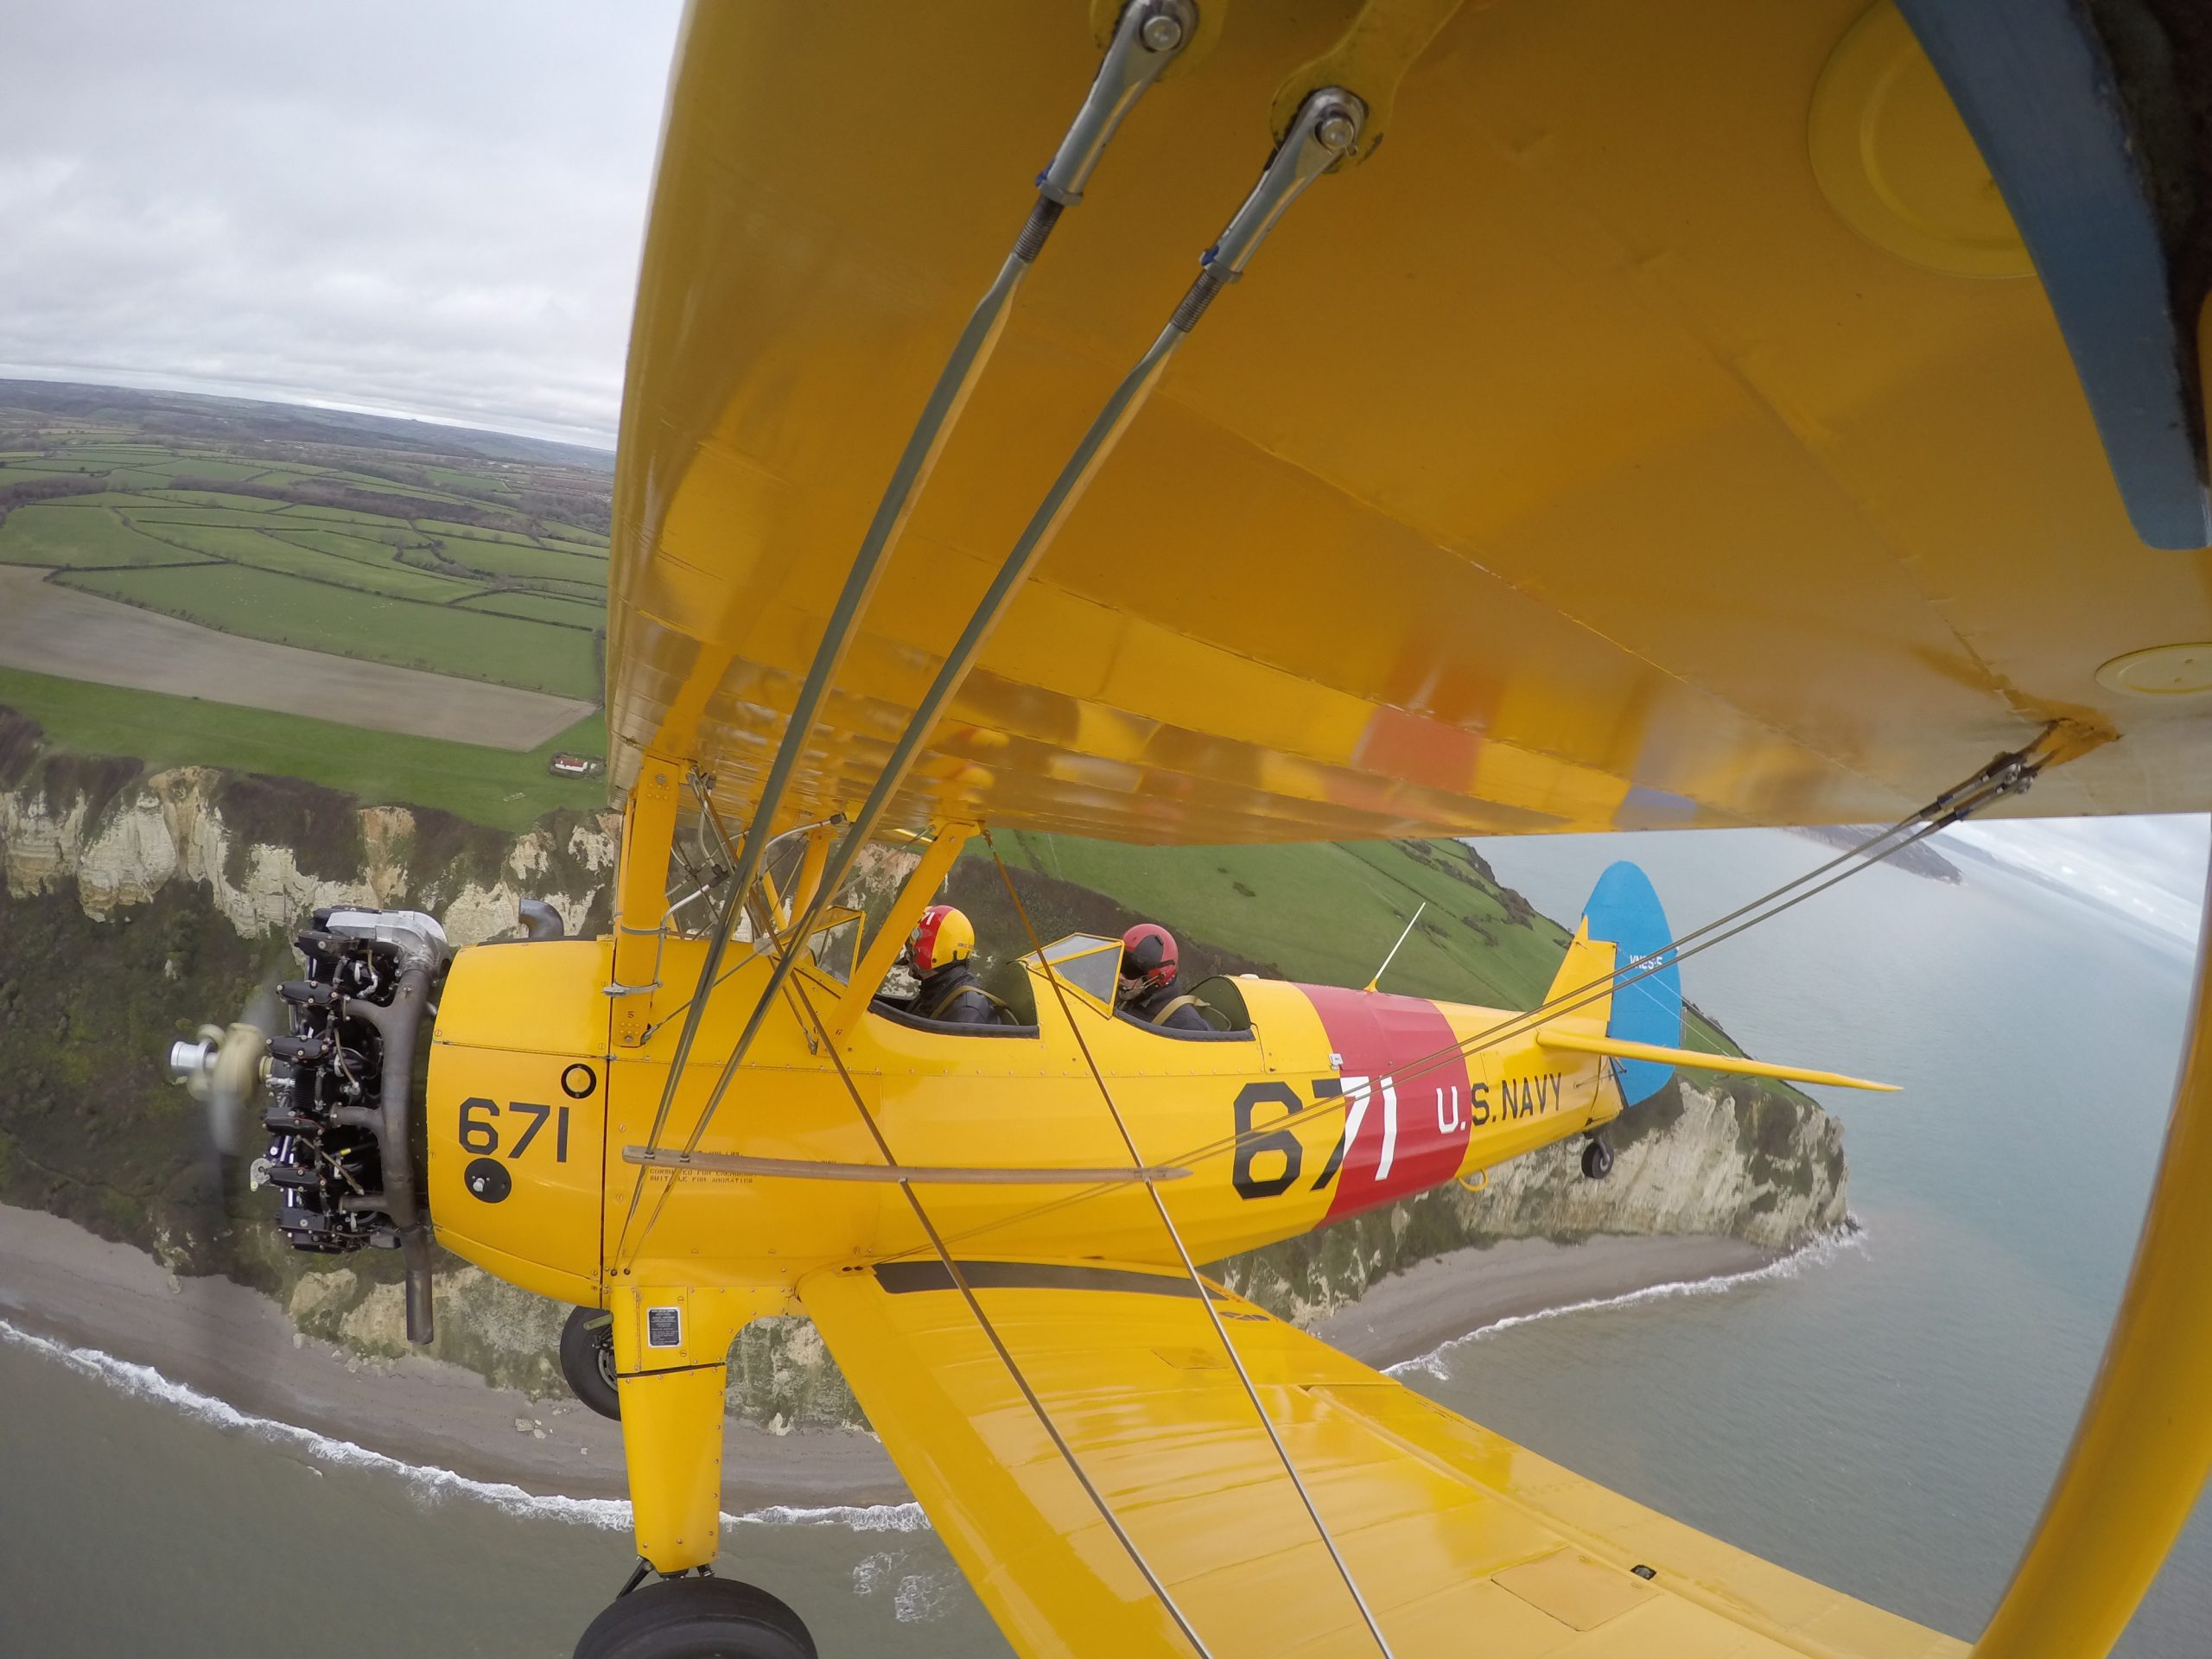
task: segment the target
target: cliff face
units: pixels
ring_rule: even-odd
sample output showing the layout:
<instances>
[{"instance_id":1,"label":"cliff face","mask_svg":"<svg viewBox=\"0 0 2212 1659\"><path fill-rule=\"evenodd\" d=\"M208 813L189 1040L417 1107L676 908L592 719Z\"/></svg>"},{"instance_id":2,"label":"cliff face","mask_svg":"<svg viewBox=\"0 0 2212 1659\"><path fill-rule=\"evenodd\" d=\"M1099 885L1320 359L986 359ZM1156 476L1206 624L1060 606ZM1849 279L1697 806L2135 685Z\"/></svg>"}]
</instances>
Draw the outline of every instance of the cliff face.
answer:
<instances>
[{"instance_id":1,"label":"cliff face","mask_svg":"<svg viewBox=\"0 0 2212 1659\"><path fill-rule=\"evenodd\" d=\"M1508 1237L1569 1239L1596 1234L1729 1236L1777 1250L1792 1249L1843 1224L1847 1210L1847 1172L1840 1125L1815 1104L1707 1076L1702 1082L1681 1077L1617 1122L1607 1135L1617 1154L1614 1169L1602 1182L1582 1177L1579 1140L1556 1144L1500 1167L1478 1192L1451 1185L1319 1231L1233 1259L1218 1269L1225 1283L1281 1316L1310 1324L1357 1299L1370 1284L1415 1262Z\"/></svg>"},{"instance_id":2,"label":"cliff face","mask_svg":"<svg viewBox=\"0 0 2212 1659\"><path fill-rule=\"evenodd\" d=\"M178 1272L220 1272L286 1295L308 1266L270 1234L265 1196L245 1194L239 1169L225 1170L210 1151L200 1106L167 1081L160 1062L169 1041L200 1021L233 1019L266 975L298 972L288 940L317 906L415 906L441 917L456 943L477 942L514 926L521 897L544 898L577 932L605 927L620 821L613 813L552 815L519 838L482 830L440 813L372 805L307 784L185 767L148 774L134 762L43 753L36 728L0 709L0 1201L46 1210L153 1252ZM357 1268L372 1280L389 1268L381 1259Z\"/></svg>"},{"instance_id":3,"label":"cliff face","mask_svg":"<svg viewBox=\"0 0 2212 1659\"><path fill-rule=\"evenodd\" d=\"M73 890L86 917L99 922L151 902L173 883L206 889L205 903L243 938L289 933L317 906L342 904L421 908L438 915L455 944L475 943L514 925L520 898L544 898L575 933L589 922L615 862L620 817L611 813L547 822L513 841L435 814L396 806L361 806L332 792L289 780L238 778L194 766L121 777L112 763L48 764L36 779L0 793L0 860L11 898Z\"/></svg>"},{"instance_id":4,"label":"cliff face","mask_svg":"<svg viewBox=\"0 0 2212 1659\"><path fill-rule=\"evenodd\" d=\"M316 906L341 903L422 908L441 917L455 943L474 943L512 926L520 897L544 898L577 934L605 928L620 821L613 813L551 816L518 839L404 807L369 806L305 784L183 768L148 774L133 763L39 755L35 733L0 729L0 1201L48 1210L152 1251L179 1272L225 1272L282 1299L299 1326L375 1358L397 1355L404 1341L397 1258L374 1251L335 1262L289 1252L267 1224L266 1205L209 1156L197 1106L162 1077L158 1060L180 1018L228 1018L264 975L292 961L283 942ZM1802 1096L1695 1077L1673 1084L1616 1126L1617 1167L1604 1183L1582 1179L1573 1143L1508 1165L1478 1193L1448 1187L1218 1266L1230 1283L1287 1318L1318 1319L1414 1261L1504 1237L1666 1233L1732 1235L1777 1249L1795 1245L1843 1220L1846 1172L1839 1127ZM552 1355L563 1311L448 1257L441 1271L438 1353L501 1382L543 1394L562 1389ZM857 1422L858 1410L816 1333L802 1320L766 1320L745 1332L732 1358L732 1409L773 1427ZM1077 909L1103 896L1071 887L1059 899ZM870 868L870 888L887 886L891 870Z\"/></svg>"}]
</instances>

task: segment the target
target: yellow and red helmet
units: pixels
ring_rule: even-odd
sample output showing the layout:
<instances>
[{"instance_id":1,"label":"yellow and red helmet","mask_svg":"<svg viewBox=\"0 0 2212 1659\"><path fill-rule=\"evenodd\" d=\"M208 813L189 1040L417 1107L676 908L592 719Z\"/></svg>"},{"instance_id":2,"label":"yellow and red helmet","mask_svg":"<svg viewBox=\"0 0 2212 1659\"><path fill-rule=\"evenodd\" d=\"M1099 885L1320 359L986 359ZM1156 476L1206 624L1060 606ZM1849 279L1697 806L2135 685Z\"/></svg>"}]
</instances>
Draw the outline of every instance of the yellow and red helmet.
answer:
<instances>
[{"instance_id":1,"label":"yellow and red helmet","mask_svg":"<svg viewBox=\"0 0 2212 1659\"><path fill-rule=\"evenodd\" d=\"M914 970L925 976L948 963L968 959L973 954L976 931L963 911L948 905L933 905L925 911L908 942Z\"/></svg>"}]
</instances>

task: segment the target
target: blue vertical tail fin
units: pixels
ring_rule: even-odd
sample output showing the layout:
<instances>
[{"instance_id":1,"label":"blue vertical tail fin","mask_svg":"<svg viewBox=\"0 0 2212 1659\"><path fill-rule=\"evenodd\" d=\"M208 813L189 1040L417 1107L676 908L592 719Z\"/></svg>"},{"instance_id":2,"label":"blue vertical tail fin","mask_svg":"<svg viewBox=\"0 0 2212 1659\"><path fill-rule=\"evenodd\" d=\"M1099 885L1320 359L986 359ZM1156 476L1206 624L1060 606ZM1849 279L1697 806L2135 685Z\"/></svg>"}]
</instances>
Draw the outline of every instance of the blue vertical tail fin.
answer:
<instances>
[{"instance_id":1,"label":"blue vertical tail fin","mask_svg":"<svg viewBox=\"0 0 2212 1659\"><path fill-rule=\"evenodd\" d=\"M1609 997L1600 997L1586 1005L1586 1012L1604 1013L1607 1038L1672 1048L1681 1046L1683 1022L1680 969L1671 946L1672 932L1658 898L1647 875L1633 862L1619 861L1605 870L1586 904L1581 921L1546 1001L1551 1001L1602 981L1607 970L1591 945L1611 945L1611 972L1627 974L1629 983L1615 982ZM1663 1088L1674 1074L1672 1065L1651 1060L1614 1060L1624 1107L1636 1105ZM1662 952L1642 968L1630 969L1631 963Z\"/></svg>"}]
</instances>

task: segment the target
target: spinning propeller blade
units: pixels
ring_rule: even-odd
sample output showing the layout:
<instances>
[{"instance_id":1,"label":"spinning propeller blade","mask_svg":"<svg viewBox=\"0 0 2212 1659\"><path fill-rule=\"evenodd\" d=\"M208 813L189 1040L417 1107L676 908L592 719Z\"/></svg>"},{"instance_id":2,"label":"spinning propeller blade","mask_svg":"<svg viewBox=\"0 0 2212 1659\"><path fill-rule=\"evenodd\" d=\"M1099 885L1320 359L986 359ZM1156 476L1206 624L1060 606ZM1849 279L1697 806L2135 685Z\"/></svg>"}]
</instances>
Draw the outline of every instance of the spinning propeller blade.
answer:
<instances>
[{"instance_id":1,"label":"spinning propeller blade","mask_svg":"<svg viewBox=\"0 0 2212 1659\"><path fill-rule=\"evenodd\" d=\"M238 1018L226 1028L207 1025L198 1027L198 1041L173 1043L167 1062L173 1078L207 1107L208 1140L216 1151L226 1159L238 1153L245 1109L260 1085L270 1038L284 1022L273 976L264 980Z\"/></svg>"}]
</instances>

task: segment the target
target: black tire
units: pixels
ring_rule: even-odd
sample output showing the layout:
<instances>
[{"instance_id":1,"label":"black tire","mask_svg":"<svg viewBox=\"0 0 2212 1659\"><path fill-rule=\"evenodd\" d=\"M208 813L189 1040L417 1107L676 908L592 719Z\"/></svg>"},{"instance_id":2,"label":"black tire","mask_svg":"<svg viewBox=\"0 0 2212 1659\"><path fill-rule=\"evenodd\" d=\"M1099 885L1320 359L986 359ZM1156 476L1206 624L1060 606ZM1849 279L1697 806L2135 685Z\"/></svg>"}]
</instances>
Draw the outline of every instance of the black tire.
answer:
<instances>
[{"instance_id":1,"label":"black tire","mask_svg":"<svg viewBox=\"0 0 2212 1659\"><path fill-rule=\"evenodd\" d=\"M1614 1157L1611 1148L1600 1139L1592 1138L1586 1143L1581 1160L1583 1174L1591 1180L1602 1180L1609 1174L1613 1166Z\"/></svg>"},{"instance_id":2,"label":"black tire","mask_svg":"<svg viewBox=\"0 0 2212 1659\"><path fill-rule=\"evenodd\" d=\"M659 1581L619 1599L591 1624L575 1649L575 1659L818 1659L816 1647L800 1618L779 1599L756 1587L730 1579L683 1578Z\"/></svg>"},{"instance_id":3,"label":"black tire","mask_svg":"<svg viewBox=\"0 0 2212 1659\"><path fill-rule=\"evenodd\" d=\"M559 1345L560 1364L565 1382L577 1399L598 1415L620 1421L621 1414L613 1352L611 1313L601 1309L581 1307L573 1309L563 1330Z\"/></svg>"}]
</instances>

